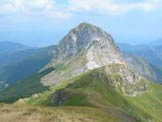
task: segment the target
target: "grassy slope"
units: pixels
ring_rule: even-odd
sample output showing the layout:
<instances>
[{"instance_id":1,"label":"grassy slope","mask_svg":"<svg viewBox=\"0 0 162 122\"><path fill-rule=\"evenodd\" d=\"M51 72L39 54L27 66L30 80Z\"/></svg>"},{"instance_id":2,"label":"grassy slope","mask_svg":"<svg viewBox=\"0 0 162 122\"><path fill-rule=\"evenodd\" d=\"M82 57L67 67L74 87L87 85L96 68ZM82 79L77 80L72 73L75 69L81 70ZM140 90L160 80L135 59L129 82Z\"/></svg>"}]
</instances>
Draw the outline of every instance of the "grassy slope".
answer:
<instances>
[{"instance_id":1,"label":"grassy slope","mask_svg":"<svg viewBox=\"0 0 162 122\"><path fill-rule=\"evenodd\" d=\"M116 80L119 78L117 77L112 78L114 79L109 79L103 72L93 72L85 76L78 80L73 84L68 86L65 90L65 92L68 92L69 91L74 93L72 97L63 105L68 106L74 105L77 106L95 106L100 108L106 112L107 112L113 116L116 116L119 120L126 121L139 121L137 122L143 121L147 120L150 116L146 113L142 111L133 105L128 101L119 93L115 91L113 87L111 87L110 83L112 80ZM102 75L101 75L102 73L104 74Z\"/></svg>"},{"instance_id":2,"label":"grassy slope","mask_svg":"<svg viewBox=\"0 0 162 122\"><path fill-rule=\"evenodd\" d=\"M162 86L157 84L151 83L150 81L149 85L148 92L147 92L136 97L127 97L121 94L121 92L116 92L112 86L110 85L110 81L113 80L117 79L117 77L113 77L110 80L108 76L102 72L102 70L96 71L90 72L81 76L80 76L75 79L73 79L73 83L69 85L64 89L65 93L70 92L74 93L73 94L69 100L64 103L64 106L88 106L95 107L99 108L106 113L108 113L113 117L118 118L118 120L123 121L129 121L148 122L149 120L153 120L156 122L160 122L161 119L162 121L161 113L162 115L162 95L161 97L162 90ZM51 91L45 92L43 94L39 94L37 98L33 97L27 100L27 103L31 105L42 105L50 105L49 101L51 93L57 90L56 88L51 89ZM104 77L99 77L99 74L103 74ZM64 87L68 84L64 85L60 87L59 88L59 89Z\"/></svg>"},{"instance_id":3,"label":"grassy slope","mask_svg":"<svg viewBox=\"0 0 162 122\"><path fill-rule=\"evenodd\" d=\"M95 70L82 75L69 81L74 82L69 85L67 83L67 82L58 87L54 87L49 90L44 92L37 95L37 97L33 96L28 99L23 100L29 105L48 106L50 106L50 103L51 93L55 92L58 89L63 89L63 93L67 93L68 92L73 93L69 100L67 100L64 104L64 106L72 106L77 108L81 106L86 110L87 107L91 107L94 109L98 109L102 111L106 115L105 117L109 115L110 120L114 122L116 121L141 122L146 122L150 121L155 122L161 122L162 118L161 116L162 112L162 99L161 95L162 91L162 86L153 84L154 83L149 83L149 87L147 92L136 97L127 97L121 94L120 90L116 90L111 86L110 81L120 79L118 76L111 76L111 78L105 74L102 70ZM17 103L22 103L22 101L18 101ZM109 120L105 119L106 120L102 122L106 122ZM66 88L63 87L67 86Z\"/></svg>"},{"instance_id":4,"label":"grassy slope","mask_svg":"<svg viewBox=\"0 0 162 122\"><path fill-rule=\"evenodd\" d=\"M67 82L65 82L61 85L56 87L51 87L50 90L40 93L29 98L17 101L14 105L10 106L5 104L6 108L2 106L0 113L1 113L0 118L7 120L9 122L14 119L19 118L19 120L29 121L30 122L29 118L36 121L36 120L41 119L43 122L50 121L58 122L60 118L60 121L66 121L73 122L71 121L80 122L122 122L120 121L127 122L161 122L162 118L161 113L162 115L162 95L161 97L162 89L162 85L157 85L153 83L149 83L148 92L135 97L128 97L121 94L120 90L114 90L114 86L113 88L109 82L120 79L119 77L114 75L110 77L110 76L106 75L102 70L98 69L98 70L91 71L78 77L72 79ZM64 107L51 107L50 100L51 94L58 89L62 89L63 94L68 92L72 93L71 98L64 103ZM3 109L11 109L14 107L14 110L4 110L8 112L7 115L5 112L1 112ZM24 110L21 112L22 105Z\"/></svg>"},{"instance_id":5,"label":"grassy slope","mask_svg":"<svg viewBox=\"0 0 162 122\"><path fill-rule=\"evenodd\" d=\"M120 120L119 119L105 112L99 108L89 107L85 107L77 106L79 107L74 106L60 107L51 107L50 104L50 97L51 93L52 93L58 89L66 88L65 87L69 84L67 83L71 83L79 79L84 76L84 74L80 76L72 79L67 82L65 82L61 85L56 87L51 87L50 90L46 91L42 92L44 93L39 93L38 96L34 95L33 96L29 98L21 99L15 103L11 105L1 104L0 107L0 118L2 122L40 122L38 121L45 122L65 122L63 121L70 122L113 122L117 122Z\"/></svg>"},{"instance_id":6,"label":"grassy slope","mask_svg":"<svg viewBox=\"0 0 162 122\"><path fill-rule=\"evenodd\" d=\"M161 117L162 113L162 86L158 84L151 83L149 87L149 91L146 93L142 95L136 96L138 97L127 98L129 102L133 104L139 108L143 111L151 115L151 116L154 120L156 122L162 122L162 115Z\"/></svg>"},{"instance_id":7,"label":"grassy slope","mask_svg":"<svg viewBox=\"0 0 162 122\"><path fill-rule=\"evenodd\" d=\"M47 69L28 78L21 81L19 81L12 85L8 87L0 93L0 101L3 102L10 103L15 101L19 99L19 98L23 98L31 96L33 94L41 92L48 89L48 87L44 87L40 82L41 77L42 77L55 69L51 68L48 68L50 69Z\"/></svg>"},{"instance_id":8,"label":"grassy slope","mask_svg":"<svg viewBox=\"0 0 162 122\"><path fill-rule=\"evenodd\" d=\"M47 107L39 107L23 105L23 107L18 105L1 105L0 108L0 116L1 122L112 122L113 119L113 122L117 122L118 120L117 118L113 117L110 115L105 113L101 110L97 108L83 107L61 107L57 108Z\"/></svg>"}]
</instances>

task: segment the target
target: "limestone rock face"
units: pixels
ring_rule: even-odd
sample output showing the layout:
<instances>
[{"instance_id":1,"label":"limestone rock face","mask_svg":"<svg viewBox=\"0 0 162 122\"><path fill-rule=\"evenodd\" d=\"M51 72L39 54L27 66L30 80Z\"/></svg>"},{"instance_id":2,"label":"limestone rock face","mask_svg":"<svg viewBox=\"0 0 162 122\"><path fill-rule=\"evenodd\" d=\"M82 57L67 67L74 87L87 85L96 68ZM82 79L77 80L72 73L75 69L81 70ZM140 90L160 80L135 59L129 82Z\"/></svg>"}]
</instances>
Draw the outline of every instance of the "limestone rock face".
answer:
<instances>
[{"instance_id":1,"label":"limestone rock face","mask_svg":"<svg viewBox=\"0 0 162 122\"><path fill-rule=\"evenodd\" d=\"M153 81L157 81L157 82L162 80L161 77L158 76L159 73L157 72L151 64L144 59L140 57L132 55L126 54L124 54L124 58L128 65L133 71L146 78L149 80Z\"/></svg>"},{"instance_id":2,"label":"limestone rock face","mask_svg":"<svg viewBox=\"0 0 162 122\"><path fill-rule=\"evenodd\" d=\"M114 41L110 34L107 33L101 29L93 25L85 23L81 23L80 25L73 29L62 39L58 45L57 50L56 48L53 52L53 60L45 67L57 67L59 63L60 65L64 65L64 69L63 71L59 71L59 73L55 71L51 73L43 78L42 79L42 83L45 85L52 85L57 84L62 80L67 80L67 78L76 76L87 71L107 65L114 63L125 64L124 60L123 60L119 50L118 49L115 45Z\"/></svg>"},{"instance_id":3,"label":"limestone rock face","mask_svg":"<svg viewBox=\"0 0 162 122\"><path fill-rule=\"evenodd\" d=\"M124 94L128 96L135 96L139 94L144 93L147 89L147 82L145 82L145 80L140 76L136 74L128 67L121 64L111 64L113 65L109 65L105 67L104 68L104 69L106 73L107 74L108 74L111 80L109 81L111 81L111 85L115 87L113 88L117 88L121 89ZM121 77L116 79L116 77L114 76Z\"/></svg>"},{"instance_id":4,"label":"limestone rock face","mask_svg":"<svg viewBox=\"0 0 162 122\"><path fill-rule=\"evenodd\" d=\"M106 61L106 65L108 63L122 63L123 61L119 55L119 53L118 49L115 45L113 40L110 34L109 34L97 27L93 25L85 23L81 23L80 25L70 31L60 42L58 46L57 51L55 49L54 54L53 64L54 63L59 63L72 58L72 57L76 56L82 52L85 51L87 52L87 59L91 61L93 59L98 60L99 56L99 54L102 59L100 61L103 59L105 59L101 62L105 65L105 61ZM99 65L102 63L98 64Z\"/></svg>"},{"instance_id":5,"label":"limestone rock face","mask_svg":"<svg viewBox=\"0 0 162 122\"><path fill-rule=\"evenodd\" d=\"M57 85L64 81L68 80L81 74L93 69L103 67L109 65L118 64L123 66L127 68L123 69L116 69L119 71L115 71L124 76L128 82L129 81L133 83L137 80L139 79L137 75L132 72L129 71L127 67L128 67L123 58L118 48L117 48L111 35L99 28L93 25L85 23L81 23L80 25L70 31L60 42L55 50L53 50L53 58L51 61L45 68L49 67L53 67L56 69L41 79L41 83L45 85ZM109 70L112 71L114 70Z\"/></svg>"}]
</instances>

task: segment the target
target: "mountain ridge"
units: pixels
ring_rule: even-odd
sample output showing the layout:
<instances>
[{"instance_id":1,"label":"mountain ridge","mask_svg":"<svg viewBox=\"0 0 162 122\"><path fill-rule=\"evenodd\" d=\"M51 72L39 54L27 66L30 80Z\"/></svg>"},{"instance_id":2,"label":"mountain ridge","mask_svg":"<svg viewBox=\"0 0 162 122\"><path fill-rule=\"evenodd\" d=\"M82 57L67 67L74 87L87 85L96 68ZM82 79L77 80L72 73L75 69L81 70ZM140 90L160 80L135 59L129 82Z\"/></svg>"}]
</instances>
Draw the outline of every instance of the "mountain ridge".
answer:
<instances>
[{"instance_id":1,"label":"mountain ridge","mask_svg":"<svg viewBox=\"0 0 162 122\"><path fill-rule=\"evenodd\" d=\"M138 73L150 64L146 64L142 59L143 65L140 58L133 60L137 57L130 57L133 61L129 61L134 65L131 68L129 65L116 45L113 39L109 34L92 25L83 23L70 31L62 40L59 44L51 49L51 61L43 68L38 72L31 76L8 87L0 93L0 102L13 103L12 105L0 104L0 118L2 117L4 121L9 120L27 121L36 120L46 122L56 122L61 121L74 122L161 122L162 118L162 86L154 83L144 78L140 75ZM140 69L134 70L132 69L139 61ZM48 54L48 51L44 54ZM145 71L149 74L150 72ZM41 61L39 60L35 62Z\"/></svg>"}]
</instances>

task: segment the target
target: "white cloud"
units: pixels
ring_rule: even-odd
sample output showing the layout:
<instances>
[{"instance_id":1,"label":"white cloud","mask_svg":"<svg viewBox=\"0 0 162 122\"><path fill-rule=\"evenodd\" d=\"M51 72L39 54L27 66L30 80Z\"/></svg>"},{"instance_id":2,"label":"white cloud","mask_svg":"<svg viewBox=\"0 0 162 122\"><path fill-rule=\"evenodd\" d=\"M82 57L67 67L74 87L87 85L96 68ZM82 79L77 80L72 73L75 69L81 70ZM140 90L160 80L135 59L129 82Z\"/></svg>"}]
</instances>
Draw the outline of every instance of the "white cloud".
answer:
<instances>
[{"instance_id":1,"label":"white cloud","mask_svg":"<svg viewBox=\"0 0 162 122\"><path fill-rule=\"evenodd\" d=\"M40 16L56 18L68 18L75 14L77 12L88 12L93 13L106 14L117 15L126 13L132 11L140 10L141 11L150 11L162 6L162 4L161 0L142 0L138 2L123 2L124 0L121 3L121 0L66 0L67 2L66 4L64 3L63 2L58 4L55 0L0 0L0 15L9 15L18 16L16 15L22 16L20 15L27 16L33 16L31 17L37 16L35 17Z\"/></svg>"},{"instance_id":2,"label":"white cloud","mask_svg":"<svg viewBox=\"0 0 162 122\"><path fill-rule=\"evenodd\" d=\"M39 15L51 17L56 18L67 18L71 15L70 14L62 10L61 11L59 7L58 9L58 6L54 0L6 0L2 2L0 2L0 12L1 10L0 14L9 15L14 14L15 16L18 15L26 15L28 16L33 15L38 16L36 15L40 16Z\"/></svg>"},{"instance_id":3,"label":"white cloud","mask_svg":"<svg viewBox=\"0 0 162 122\"><path fill-rule=\"evenodd\" d=\"M69 0L69 9L74 12L77 11L82 12L80 11L94 12L94 11L99 13L110 14L120 14L125 13L136 10L145 11L150 11L156 9L157 7L161 7L162 2L160 1L162 0L148 0L137 2L121 2L121 0L79 0Z\"/></svg>"},{"instance_id":4,"label":"white cloud","mask_svg":"<svg viewBox=\"0 0 162 122\"><path fill-rule=\"evenodd\" d=\"M2 1L0 3L0 14L2 15L6 15L11 14L15 12L15 8L11 3Z\"/></svg>"}]
</instances>

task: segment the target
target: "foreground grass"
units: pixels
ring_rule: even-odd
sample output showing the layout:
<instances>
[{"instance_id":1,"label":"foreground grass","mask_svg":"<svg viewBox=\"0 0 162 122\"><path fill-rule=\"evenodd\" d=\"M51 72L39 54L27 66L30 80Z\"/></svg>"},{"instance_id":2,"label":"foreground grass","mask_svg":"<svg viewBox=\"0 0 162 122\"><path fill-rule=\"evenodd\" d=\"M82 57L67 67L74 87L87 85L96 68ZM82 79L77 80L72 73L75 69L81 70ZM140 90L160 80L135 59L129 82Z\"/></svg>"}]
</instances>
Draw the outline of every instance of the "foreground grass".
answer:
<instances>
[{"instance_id":1,"label":"foreground grass","mask_svg":"<svg viewBox=\"0 0 162 122\"><path fill-rule=\"evenodd\" d=\"M14 105L1 105L0 108L0 121L3 122L113 122L118 122L118 119L108 114L97 108L85 107L42 107L30 106L24 105L26 106Z\"/></svg>"}]
</instances>

